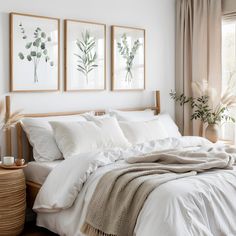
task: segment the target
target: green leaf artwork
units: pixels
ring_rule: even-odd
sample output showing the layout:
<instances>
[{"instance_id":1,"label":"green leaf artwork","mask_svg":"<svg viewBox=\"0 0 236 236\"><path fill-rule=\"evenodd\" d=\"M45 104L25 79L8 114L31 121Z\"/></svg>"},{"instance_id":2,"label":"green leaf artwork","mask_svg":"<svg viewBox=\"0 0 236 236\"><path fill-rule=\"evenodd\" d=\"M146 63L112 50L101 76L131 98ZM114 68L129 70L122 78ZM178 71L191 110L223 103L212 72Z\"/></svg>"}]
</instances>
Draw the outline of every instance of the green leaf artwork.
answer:
<instances>
[{"instance_id":1,"label":"green leaf artwork","mask_svg":"<svg viewBox=\"0 0 236 236\"><path fill-rule=\"evenodd\" d=\"M117 44L118 50L120 54L126 62L126 74L125 81L127 82L131 82L133 77L132 71L134 59L137 52L137 51L141 45L140 41L138 40L136 40L131 48L129 46L127 39L127 35L124 33L121 37L121 42L118 42Z\"/></svg>"},{"instance_id":2,"label":"green leaf artwork","mask_svg":"<svg viewBox=\"0 0 236 236\"><path fill-rule=\"evenodd\" d=\"M76 44L79 50L79 53L74 53L74 55L78 58L77 63L78 61L77 70L80 72L84 75L87 83L88 85L89 79L89 73L99 66L96 63L97 58L97 54L95 50L96 43L96 39L90 35L89 31L86 30L86 32L81 34L82 38L81 40L79 39L76 40Z\"/></svg>"},{"instance_id":3,"label":"green leaf artwork","mask_svg":"<svg viewBox=\"0 0 236 236\"><path fill-rule=\"evenodd\" d=\"M25 60L29 62L33 63L34 69L34 82L37 83L38 81L38 75L37 70L42 58L44 58L45 63L49 62L49 66L54 66L54 62L49 59L48 53L47 46L50 41L51 43L51 37L47 37L47 33L43 32L41 28L37 27L34 32L33 35L33 41L30 41L26 42L25 47L26 51L24 53L19 51L18 55L20 59L21 60ZM22 23L19 24L19 25L23 40L27 40L29 38L28 37Z\"/></svg>"}]
</instances>

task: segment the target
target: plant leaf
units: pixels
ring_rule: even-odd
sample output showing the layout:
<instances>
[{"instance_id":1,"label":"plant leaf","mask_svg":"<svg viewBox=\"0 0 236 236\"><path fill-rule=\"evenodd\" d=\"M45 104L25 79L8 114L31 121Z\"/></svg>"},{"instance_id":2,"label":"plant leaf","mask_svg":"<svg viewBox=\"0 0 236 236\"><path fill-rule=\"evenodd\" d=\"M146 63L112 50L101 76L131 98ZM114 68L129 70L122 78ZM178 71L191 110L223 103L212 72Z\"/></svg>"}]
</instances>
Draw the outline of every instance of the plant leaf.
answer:
<instances>
[{"instance_id":1,"label":"plant leaf","mask_svg":"<svg viewBox=\"0 0 236 236\"><path fill-rule=\"evenodd\" d=\"M25 57L24 57L23 53L20 52L18 55L21 60L24 60Z\"/></svg>"},{"instance_id":2,"label":"plant leaf","mask_svg":"<svg viewBox=\"0 0 236 236\"><path fill-rule=\"evenodd\" d=\"M50 59L50 57L48 56L45 57L45 62L48 62Z\"/></svg>"},{"instance_id":3,"label":"plant leaf","mask_svg":"<svg viewBox=\"0 0 236 236\"><path fill-rule=\"evenodd\" d=\"M46 46L44 42L42 42L41 45L41 49L44 50Z\"/></svg>"},{"instance_id":4,"label":"plant leaf","mask_svg":"<svg viewBox=\"0 0 236 236\"><path fill-rule=\"evenodd\" d=\"M32 46L32 42L30 42L26 44L25 48L28 49Z\"/></svg>"},{"instance_id":5,"label":"plant leaf","mask_svg":"<svg viewBox=\"0 0 236 236\"><path fill-rule=\"evenodd\" d=\"M33 57L36 57L36 51L31 51L30 55Z\"/></svg>"},{"instance_id":6,"label":"plant leaf","mask_svg":"<svg viewBox=\"0 0 236 236\"><path fill-rule=\"evenodd\" d=\"M29 61L33 60L31 59L33 58L29 55L27 55L28 62Z\"/></svg>"},{"instance_id":7,"label":"plant leaf","mask_svg":"<svg viewBox=\"0 0 236 236\"><path fill-rule=\"evenodd\" d=\"M41 38L37 38L33 43L33 46L38 47L39 47L41 40Z\"/></svg>"},{"instance_id":8,"label":"plant leaf","mask_svg":"<svg viewBox=\"0 0 236 236\"><path fill-rule=\"evenodd\" d=\"M47 49L44 49L43 52L44 55L47 55L47 51L48 53Z\"/></svg>"},{"instance_id":9,"label":"plant leaf","mask_svg":"<svg viewBox=\"0 0 236 236\"><path fill-rule=\"evenodd\" d=\"M46 38L46 33L45 32L41 32L41 36L42 38Z\"/></svg>"}]
</instances>

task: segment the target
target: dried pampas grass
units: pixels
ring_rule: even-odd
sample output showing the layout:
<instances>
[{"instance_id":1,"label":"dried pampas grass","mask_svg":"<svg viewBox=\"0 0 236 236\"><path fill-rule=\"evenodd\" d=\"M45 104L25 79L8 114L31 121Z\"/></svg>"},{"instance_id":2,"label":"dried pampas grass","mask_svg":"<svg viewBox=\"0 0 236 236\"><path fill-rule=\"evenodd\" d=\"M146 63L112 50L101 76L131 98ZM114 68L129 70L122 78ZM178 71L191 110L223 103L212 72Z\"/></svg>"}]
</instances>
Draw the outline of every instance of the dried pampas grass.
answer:
<instances>
[{"instance_id":1,"label":"dried pampas grass","mask_svg":"<svg viewBox=\"0 0 236 236\"><path fill-rule=\"evenodd\" d=\"M195 96L199 97L204 96L208 96L209 98L209 103L213 106L214 103L216 99L217 95L216 89L209 87L208 81L205 79L201 80L203 81L194 81L192 84L192 89Z\"/></svg>"},{"instance_id":2,"label":"dried pampas grass","mask_svg":"<svg viewBox=\"0 0 236 236\"><path fill-rule=\"evenodd\" d=\"M9 118L7 120L5 116L6 116L5 105L4 101L0 101L0 129L5 131L6 130L10 129L10 128L15 126L24 116L21 114L21 110L19 110L11 114Z\"/></svg>"},{"instance_id":3,"label":"dried pampas grass","mask_svg":"<svg viewBox=\"0 0 236 236\"><path fill-rule=\"evenodd\" d=\"M8 118L3 126L3 130L5 130L10 129L10 128L15 126L24 116L21 113L20 115L21 111L16 111L18 112L14 112L9 118L9 120Z\"/></svg>"},{"instance_id":4,"label":"dried pampas grass","mask_svg":"<svg viewBox=\"0 0 236 236\"><path fill-rule=\"evenodd\" d=\"M234 94L230 93L225 93L222 97L220 101L222 105L223 105L229 108L232 107L234 107L236 104L236 96Z\"/></svg>"},{"instance_id":5,"label":"dried pampas grass","mask_svg":"<svg viewBox=\"0 0 236 236\"><path fill-rule=\"evenodd\" d=\"M223 107L230 108L236 107L236 97L235 93L236 89L236 83L233 77L235 73L235 72L230 74L230 77L227 84L227 87L221 98L219 102L215 107L216 107L216 110ZM215 89L210 87L209 86L208 81L204 79L203 81L196 81L192 83L192 86L193 92L197 94L197 96L207 96L209 97L209 101L211 104L213 109L213 105L216 100L217 93Z\"/></svg>"}]
</instances>

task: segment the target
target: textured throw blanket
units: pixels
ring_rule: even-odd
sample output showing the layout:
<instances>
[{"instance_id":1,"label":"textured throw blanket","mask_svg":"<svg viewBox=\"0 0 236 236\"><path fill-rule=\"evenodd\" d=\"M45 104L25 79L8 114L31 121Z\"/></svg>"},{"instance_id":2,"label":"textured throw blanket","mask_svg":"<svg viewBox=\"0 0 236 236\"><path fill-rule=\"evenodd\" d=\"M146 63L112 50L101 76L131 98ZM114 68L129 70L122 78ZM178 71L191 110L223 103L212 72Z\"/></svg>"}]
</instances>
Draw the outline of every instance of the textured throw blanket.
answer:
<instances>
[{"instance_id":1,"label":"textured throw blanket","mask_svg":"<svg viewBox=\"0 0 236 236\"><path fill-rule=\"evenodd\" d=\"M88 207L86 218L81 230L85 235L92 236L132 236L138 216L146 199L153 190L162 184L175 179L195 175L199 172L206 171L212 169L231 169L234 162L235 154L224 152L216 152L213 149L205 150L190 151L185 149L181 150L168 150L164 152L157 152L146 155L131 157L127 159L129 166L110 171L103 176L100 180L93 195L90 203Z\"/></svg>"}]
</instances>

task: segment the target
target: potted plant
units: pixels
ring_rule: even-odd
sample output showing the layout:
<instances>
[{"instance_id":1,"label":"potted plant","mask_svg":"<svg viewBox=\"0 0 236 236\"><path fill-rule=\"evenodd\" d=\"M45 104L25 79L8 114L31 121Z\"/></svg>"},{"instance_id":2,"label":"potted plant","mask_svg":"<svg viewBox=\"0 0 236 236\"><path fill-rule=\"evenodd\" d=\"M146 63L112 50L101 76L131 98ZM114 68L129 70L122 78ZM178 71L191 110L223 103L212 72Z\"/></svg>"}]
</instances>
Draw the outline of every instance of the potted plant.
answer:
<instances>
[{"instance_id":1,"label":"potted plant","mask_svg":"<svg viewBox=\"0 0 236 236\"><path fill-rule=\"evenodd\" d=\"M209 87L208 82L204 80L202 83L198 82L194 82L192 85L193 91L197 94L196 98L191 96L189 97L182 94L179 95L175 92L171 91L170 95L172 99L173 99L177 102L182 106L186 104L190 104L191 108L192 108L193 112L191 116L191 120L200 120L201 124L199 132L199 135L202 136L203 130L203 124L207 124L207 129L206 127L205 134L206 138L213 142L217 142L219 136L218 131L219 130L218 125L223 121L228 121L235 122L235 118L229 114L229 108L236 107L236 97L233 92L234 88L235 88L234 84L231 78L225 91L219 101L218 104L214 105L214 101L216 100L216 94L215 90Z\"/></svg>"}]
</instances>

